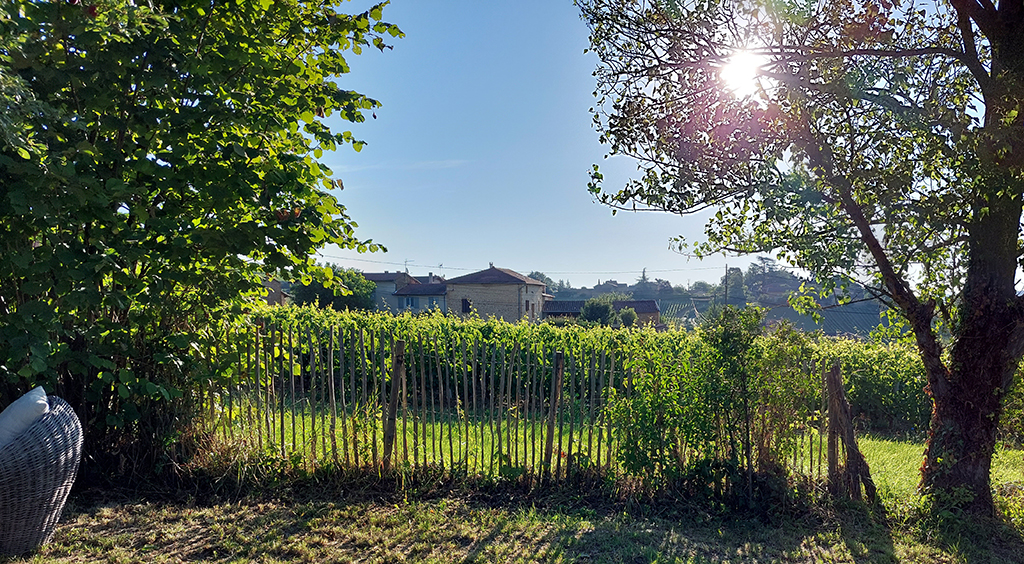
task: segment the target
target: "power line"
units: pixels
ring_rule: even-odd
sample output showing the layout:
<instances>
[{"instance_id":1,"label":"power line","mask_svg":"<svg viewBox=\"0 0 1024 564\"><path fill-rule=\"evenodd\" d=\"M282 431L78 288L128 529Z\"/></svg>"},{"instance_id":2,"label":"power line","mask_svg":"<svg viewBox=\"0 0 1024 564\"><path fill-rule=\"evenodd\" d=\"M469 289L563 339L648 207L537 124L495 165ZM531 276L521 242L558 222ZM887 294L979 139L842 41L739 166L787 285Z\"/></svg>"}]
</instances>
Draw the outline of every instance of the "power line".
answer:
<instances>
[{"instance_id":1,"label":"power line","mask_svg":"<svg viewBox=\"0 0 1024 564\"><path fill-rule=\"evenodd\" d=\"M437 268L446 270L467 271L476 271L482 269L476 268L447 266L442 263L430 264L422 264L412 259L408 259L402 262L388 261L350 257L346 257L318 252L318 256L329 259L398 266L405 268L411 266L422 268ZM617 271L542 271L547 275L623 275L640 274L645 270L649 273L662 273L685 272L718 270L722 267L716 266L714 267L700 267L661 269L623 270ZM783 270L799 270L795 267L787 266L777 264L776 268Z\"/></svg>"}]
</instances>

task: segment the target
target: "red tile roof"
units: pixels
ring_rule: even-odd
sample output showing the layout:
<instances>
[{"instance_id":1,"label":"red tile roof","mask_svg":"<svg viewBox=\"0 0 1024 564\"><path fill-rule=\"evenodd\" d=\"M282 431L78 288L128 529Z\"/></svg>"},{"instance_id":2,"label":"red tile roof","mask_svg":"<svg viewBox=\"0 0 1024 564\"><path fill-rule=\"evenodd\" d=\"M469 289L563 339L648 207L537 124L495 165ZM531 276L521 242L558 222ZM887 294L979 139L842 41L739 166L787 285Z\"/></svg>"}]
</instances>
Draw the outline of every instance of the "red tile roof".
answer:
<instances>
[{"instance_id":1,"label":"red tile roof","mask_svg":"<svg viewBox=\"0 0 1024 564\"><path fill-rule=\"evenodd\" d=\"M485 270L455 278L447 281L448 284L492 284L533 285L546 286L543 282L538 281L518 273L512 270L492 266Z\"/></svg>"}]
</instances>

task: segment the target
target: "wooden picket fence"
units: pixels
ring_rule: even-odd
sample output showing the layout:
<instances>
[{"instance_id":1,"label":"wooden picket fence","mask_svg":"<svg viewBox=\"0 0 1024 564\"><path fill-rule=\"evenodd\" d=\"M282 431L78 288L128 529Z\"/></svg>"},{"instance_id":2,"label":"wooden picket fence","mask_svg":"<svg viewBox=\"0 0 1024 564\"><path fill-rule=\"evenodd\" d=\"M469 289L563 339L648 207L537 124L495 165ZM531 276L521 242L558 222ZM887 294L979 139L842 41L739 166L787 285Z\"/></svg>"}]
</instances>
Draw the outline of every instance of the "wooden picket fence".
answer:
<instances>
[{"instance_id":1,"label":"wooden picket fence","mask_svg":"<svg viewBox=\"0 0 1024 564\"><path fill-rule=\"evenodd\" d=\"M483 347L479 342L443 343L434 338L410 342L360 329L345 332L273 327L234 337L212 356L231 359L236 366L211 377L202 392L207 431L231 440L242 440L261 451L299 462L309 472L325 466L414 471L427 467L468 474L559 479L584 470L609 469L615 461L615 433L603 409L612 393L630 393L628 376L616 363L616 356L598 352L586 359L566 358L561 351L527 350L517 345Z\"/></svg>"},{"instance_id":2,"label":"wooden picket fence","mask_svg":"<svg viewBox=\"0 0 1024 564\"><path fill-rule=\"evenodd\" d=\"M207 433L232 441L241 441L259 452L286 460L310 473L324 467L415 473L428 468L452 474L559 481L582 473L607 473L619 470L616 458L620 438L605 408L613 394L632 395L631 375L614 351L594 351L578 356L517 343L496 345L419 336L412 340L401 340L382 330L267 326L235 333L210 353L211 375L200 393ZM821 411L800 436L788 465L792 472L819 479L835 469L835 448L824 448L829 434L826 401Z\"/></svg>"}]
</instances>

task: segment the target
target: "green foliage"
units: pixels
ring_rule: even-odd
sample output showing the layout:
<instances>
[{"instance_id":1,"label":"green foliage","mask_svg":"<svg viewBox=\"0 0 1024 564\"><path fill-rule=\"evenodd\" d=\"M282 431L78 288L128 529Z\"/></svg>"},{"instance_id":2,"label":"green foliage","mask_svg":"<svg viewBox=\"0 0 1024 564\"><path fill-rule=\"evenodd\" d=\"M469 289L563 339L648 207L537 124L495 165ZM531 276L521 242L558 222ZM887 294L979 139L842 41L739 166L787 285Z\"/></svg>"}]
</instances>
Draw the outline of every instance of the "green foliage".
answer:
<instances>
[{"instance_id":1,"label":"green foliage","mask_svg":"<svg viewBox=\"0 0 1024 564\"><path fill-rule=\"evenodd\" d=\"M153 454L189 425L191 397L205 383L231 373L229 359L218 356L204 329L258 289L261 273L329 280L330 274L307 258L326 243L363 251L378 247L354 236L355 225L330 191L336 187L329 170L316 159L343 144L361 145L349 132L333 133L322 120L331 115L356 123L379 103L338 86L334 79L349 71L344 52L359 53L366 45L385 49L384 37L402 35L398 28L381 21L380 5L353 16L337 13L335 0L208 3L106 1L94 5L39 1L0 4L0 87L19 96L5 101L0 154L0 403L38 382L69 400L84 417L93 460L130 456L133 468L152 468Z\"/></svg>"},{"instance_id":2,"label":"green foliage","mask_svg":"<svg viewBox=\"0 0 1024 564\"><path fill-rule=\"evenodd\" d=\"M921 359L914 348L905 343L892 343L888 344L831 338L820 338L815 345L815 360L827 367L832 360L839 360L846 387L847 396L853 411L852 415L864 430L892 435L908 435L920 437L927 428L931 410L931 403L925 392L927 381Z\"/></svg>"},{"instance_id":3,"label":"green foliage","mask_svg":"<svg viewBox=\"0 0 1024 564\"><path fill-rule=\"evenodd\" d=\"M374 309L373 295L376 288L375 284L366 279L359 270L341 268L334 265L327 265L333 272L333 288L325 287L323 283L313 281L308 284L293 284L291 288L292 301L298 305L311 304L318 307L329 307L336 310L355 309L369 310Z\"/></svg>"},{"instance_id":4,"label":"green foliage","mask_svg":"<svg viewBox=\"0 0 1024 564\"><path fill-rule=\"evenodd\" d=\"M595 298L591 298L585 302L580 311L580 319L584 321L599 323L608 327L614 323L616 315L611 299L604 296Z\"/></svg>"},{"instance_id":5,"label":"green foliage","mask_svg":"<svg viewBox=\"0 0 1024 564\"><path fill-rule=\"evenodd\" d=\"M531 271L527 276L532 279L539 281L545 284L548 291L554 291L558 285L555 281L546 275L542 272L538 271Z\"/></svg>"},{"instance_id":6,"label":"green foliage","mask_svg":"<svg viewBox=\"0 0 1024 564\"><path fill-rule=\"evenodd\" d=\"M620 322L623 327L632 327L636 322L638 318L636 311L632 308L627 307L621 309L618 313L619 318Z\"/></svg>"},{"instance_id":7,"label":"green foliage","mask_svg":"<svg viewBox=\"0 0 1024 564\"><path fill-rule=\"evenodd\" d=\"M600 201L616 209L648 209L683 214L714 210L705 228L706 242L679 246L702 257L724 251L747 253L771 252L816 276L822 296L857 281L886 299L906 319L922 356L935 406L923 482L952 492L964 486L973 492L972 513L993 514L988 475L1002 401L1010 395L1022 350L1017 344L1024 321L1024 298L1015 289L1024 243L1019 237L1024 197L1024 73L1022 35L1004 31L1024 28L1024 11L1007 12L993 3L938 3L930 10L905 0L877 3L840 2L827 7L744 0L680 3L579 0L582 16L589 26L591 47L598 57L593 121L610 154L636 157L641 174L623 186L606 191L596 164L589 190ZM753 59L746 93L727 77L743 54Z\"/></svg>"},{"instance_id":8,"label":"green foliage","mask_svg":"<svg viewBox=\"0 0 1024 564\"><path fill-rule=\"evenodd\" d=\"M703 468L742 467L772 473L785 464L786 457L794 445L797 434L815 409L816 380L805 368L812 348L808 337L784 325L768 329L761 324L763 313L755 308L737 310L729 307L699 330L671 339L652 339L639 346L627 366L633 375L634 388L629 394L615 394L608 409L615 426L624 434L618 452L625 471L649 481L682 479Z\"/></svg>"}]
</instances>

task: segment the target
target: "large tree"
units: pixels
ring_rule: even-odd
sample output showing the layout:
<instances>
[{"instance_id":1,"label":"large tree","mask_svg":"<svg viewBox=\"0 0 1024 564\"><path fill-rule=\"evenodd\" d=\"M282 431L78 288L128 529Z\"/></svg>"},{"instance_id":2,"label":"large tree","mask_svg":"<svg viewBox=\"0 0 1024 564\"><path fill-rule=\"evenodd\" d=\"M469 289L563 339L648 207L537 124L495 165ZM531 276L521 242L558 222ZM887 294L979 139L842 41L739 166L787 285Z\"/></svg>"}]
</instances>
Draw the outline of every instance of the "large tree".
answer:
<instances>
[{"instance_id":1,"label":"large tree","mask_svg":"<svg viewBox=\"0 0 1024 564\"><path fill-rule=\"evenodd\" d=\"M604 191L596 166L591 189L604 202L619 208L659 210L682 214L717 207L697 251L773 252L811 271L827 284L837 275L863 283L901 312L911 327L926 368L933 408L921 485L944 506L952 504L985 515L993 512L989 473L1000 413L1024 348L1024 301L1015 290L1015 277L1021 258L1022 165L1024 156L1024 5L1020 0L954 0L938 3L897 0L842 0L824 3L724 0L720 2L587 0L579 2L599 61L595 122L611 153L635 156L643 174L624 187ZM752 70L745 86L730 78L745 60Z\"/></svg>"},{"instance_id":2,"label":"large tree","mask_svg":"<svg viewBox=\"0 0 1024 564\"><path fill-rule=\"evenodd\" d=\"M309 255L327 243L364 250L377 246L354 236L355 225L331 192L339 187L318 157L344 143L360 147L350 132L332 132L324 121L332 115L356 123L379 104L374 100L340 87L335 79L350 70L343 54L371 46L386 49L385 38L400 36L399 28L383 22L380 4L356 16L337 12L339 0L180 0L12 1L0 1L0 87L6 95L0 126L0 393L6 398L38 382L68 398L85 420L92 448L173 444L167 434L180 418L163 404L194 384L190 370L203 330L214 326L218 309L259 291L261 274L329 279L330 271L316 266Z\"/></svg>"},{"instance_id":3,"label":"large tree","mask_svg":"<svg viewBox=\"0 0 1024 564\"><path fill-rule=\"evenodd\" d=\"M323 283L315 281L293 283L291 287L291 297L293 302L299 305L311 304L317 307L329 307L337 311L352 310L371 310L375 308L374 300L375 284L364 277L359 270L343 268L332 264L325 265L332 270L335 288L327 287Z\"/></svg>"}]
</instances>

